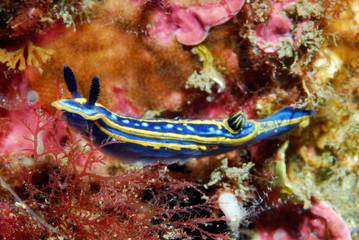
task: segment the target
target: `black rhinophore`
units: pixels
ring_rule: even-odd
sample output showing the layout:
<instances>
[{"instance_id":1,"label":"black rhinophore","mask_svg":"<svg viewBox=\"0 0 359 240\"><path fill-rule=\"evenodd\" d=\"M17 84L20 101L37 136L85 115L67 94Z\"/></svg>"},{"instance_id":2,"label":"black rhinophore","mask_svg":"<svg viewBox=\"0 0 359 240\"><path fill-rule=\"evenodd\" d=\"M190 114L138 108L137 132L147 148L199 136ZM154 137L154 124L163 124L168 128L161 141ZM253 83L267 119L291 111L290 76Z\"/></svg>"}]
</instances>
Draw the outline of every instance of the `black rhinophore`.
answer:
<instances>
[{"instance_id":1,"label":"black rhinophore","mask_svg":"<svg viewBox=\"0 0 359 240\"><path fill-rule=\"evenodd\" d=\"M81 97L78 93L77 90L77 85L75 77L72 71L68 66L64 64L63 67L64 73L64 77L67 87L71 94L73 99L74 98Z\"/></svg>"},{"instance_id":2,"label":"black rhinophore","mask_svg":"<svg viewBox=\"0 0 359 240\"><path fill-rule=\"evenodd\" d=\"M98 98L100 92L99 77L97 76L95 76L92 80L89 97L87 104L90 105L94 105L96 102Z\"/></svg>"}]
</instances>

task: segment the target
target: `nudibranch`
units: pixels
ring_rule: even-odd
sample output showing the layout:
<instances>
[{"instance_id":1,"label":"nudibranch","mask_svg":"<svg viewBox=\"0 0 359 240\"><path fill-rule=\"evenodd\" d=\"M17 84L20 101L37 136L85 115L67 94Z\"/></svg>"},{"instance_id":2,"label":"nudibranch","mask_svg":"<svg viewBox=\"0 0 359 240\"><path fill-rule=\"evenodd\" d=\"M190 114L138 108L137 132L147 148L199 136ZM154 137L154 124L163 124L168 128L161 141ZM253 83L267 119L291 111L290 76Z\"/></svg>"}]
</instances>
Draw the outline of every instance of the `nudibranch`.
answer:
<instances>
[{"instance_id":1,"label":"nudibranch","mask_svg":"<svg viewBox=\"0 0 359 240\"><path fill-rule=\"evenodd\" d=\"M149 165L157 163L171 164L177 162L184 162L192 158L197 158L224 153L243 147L263 139L275 138L292 130L302 121L309 118L315 111L289 107L285 107L267 118L259 120L248 119L244 113L238 112L225 119L200 119L196 120L186 119L161 119L128 117L112 112L97 102L100 91L98 75L92 79L88 101L77 92L76 80L72 71L68 66L64 65L64 76L67 87L72 95L72 99L62 99L51 104L63 112L61 119L67 122L69 126L91 139L95 145L100 146L102 151L115 157L129 164L138 164Z\"/></svg>"}]
</instances>

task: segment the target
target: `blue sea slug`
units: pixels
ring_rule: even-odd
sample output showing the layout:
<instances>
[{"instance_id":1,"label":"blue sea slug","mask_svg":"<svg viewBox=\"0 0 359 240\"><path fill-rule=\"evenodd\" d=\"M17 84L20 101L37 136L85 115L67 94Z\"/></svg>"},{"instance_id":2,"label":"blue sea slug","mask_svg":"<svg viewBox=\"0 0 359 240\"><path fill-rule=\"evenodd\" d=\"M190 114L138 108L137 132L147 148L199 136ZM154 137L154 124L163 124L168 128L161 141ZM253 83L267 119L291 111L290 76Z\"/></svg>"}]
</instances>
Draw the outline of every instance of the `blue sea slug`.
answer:
<instances>
[{"instance_id":1,"label":"blue sea slug","mask_svg":"<svg viewBox=\"0 0 359 240\"><path fill-rule=\"evenodd\" d=\"M149 165L161 162L165 164L171 164L177 162L184 162L192 158L196 158L224 153L240 148L263 139L275 138L292 130L302 121L309 118L315 111L289 107L285 107L267 118L259 120L248 120L244 113L238 112L225 119L200 119L196 120L184 119L161 119L128 117L112 112L97 102L100 90L99 80L97 76L93 79L88 100L82 97L77 91L77 86L75 78L70 68L64 65L64 76L68 89L72 95L72 99L62 99L51 104L63 112L62 119L67 121L68 125L88 137L91 135L91 139L97 146L111 139L117 140L104 145L101 150L106 153L116 157L129 164L140 164Z\"/></svg>"}]
</instances>

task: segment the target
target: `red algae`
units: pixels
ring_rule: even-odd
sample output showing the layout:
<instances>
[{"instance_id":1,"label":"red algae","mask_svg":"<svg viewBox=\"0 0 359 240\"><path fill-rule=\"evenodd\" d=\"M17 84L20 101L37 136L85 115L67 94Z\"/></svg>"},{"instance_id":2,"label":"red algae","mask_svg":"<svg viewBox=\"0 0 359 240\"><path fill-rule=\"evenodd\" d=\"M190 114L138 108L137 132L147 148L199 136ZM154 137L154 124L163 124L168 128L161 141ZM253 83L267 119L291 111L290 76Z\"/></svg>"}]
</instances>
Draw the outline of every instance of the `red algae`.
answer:
<instances>
[{"instance_id":1,"label":"red algae","mask_svg":"<svg viewBox=\"0 0 359 240\"><path fill-rule=\"evenodd\" d=\"M264 240L279 239L291 240L298 239L314 239L312 240L321 239L351 239L349 230L343 220L327 203L315 201L310 209L302 212L302 206L298 205L288 205L287 203L279 204L273 209L266 210L258 216L258 220L256 226L258 237L258 239ZM272 223L264 223L269 220Z\"/></svg>"},{"instance_id":2,"label":"red algae","mask_svg":"<svg viewBox=\"0 0 359 240\"><path fill-rule=\"evenodd\" d=\"M271 15L269 18L267 23L259 26L255 29L255 35L259 40L257 44L264 52L268 53L275 52L275 46L282 41L288 41L293 44L293 40L290 34L291 23L290 19L284 16L278 15Z\"/></svg>"},{"instance_id":3,"label":"red algae","mask_svg":"<svg viewBox=\"0 0 359 240\"><path fill-rule=\"evenodd\" d=\"M150 37L160 44L165 46L171 44L173 37L175 37L177 41L185 45L196 45L204 41L208 34L209 28L215 26L220 25L232 18L238 13L243 6L244 2L243 0L230 0L228 1L221 1L218 3L205 3L198 5L192 5L188 7L183 7L174 3L171 3L156 11L151 22L151 26L148 28Z\"/></svg>"},{"instance_id":4,"label":"red algae","mask_svg":"<svg viewBox=\"0 0 359 240\"><path fill-rule=\"evenodd\" d=\"M33 7L25 9L21 9L19 15L15 18L10 21L8 25L12 31L9 36L12 39L16 39L20 37L23 37L26 33L31 32L35 30L39 19L43 13L41 9Z\"/></svg>"},{"instance_id":5,"label":"red algae","mask_svg":"<svg viewBox=\"0 0 359 240\"><path fill-rule=\"evenodd\" d=\"M35 125L27 126L35 137L27 139L33 147L25 150L32 152L25 165L21 155L13 155L11 162L1 157L1 166L7 166L5 171L1 171L2 178L11 184L22 200L44 221L57 231L41 227L37 218L27 215L22 208L10 207L2 202L4 210L0 216L0 228L4 230L1 234L6 238L26 236L32 239L45 238L52 236L64 237L68 239L79 238L94 238L100 235L107 238L126 237L157 239L166 236L170 239L174 238L199 235L203 238L217 238L228 239L225 233L213 233L205 228L223 219L211 215L217 211L216 206L212 200L200 200L205 194L197 184L178 178L177 174L169 171L166 166L160 166L123 170L118 171L114 176L98 174L100 168L106 168L103 156L90 144L81 145L80 141L75 138L70 138L64 146L60 145L52 129L56 122L53 118L47 118L41 113L35 120ZM46 131L51 136L47 140L47 147L39 151L39 142L36 136L42 131ZM10 193L1 195L12 203ZM11 180L11 176L17 176L15 183Z\"/></svg>"}]
</instances>

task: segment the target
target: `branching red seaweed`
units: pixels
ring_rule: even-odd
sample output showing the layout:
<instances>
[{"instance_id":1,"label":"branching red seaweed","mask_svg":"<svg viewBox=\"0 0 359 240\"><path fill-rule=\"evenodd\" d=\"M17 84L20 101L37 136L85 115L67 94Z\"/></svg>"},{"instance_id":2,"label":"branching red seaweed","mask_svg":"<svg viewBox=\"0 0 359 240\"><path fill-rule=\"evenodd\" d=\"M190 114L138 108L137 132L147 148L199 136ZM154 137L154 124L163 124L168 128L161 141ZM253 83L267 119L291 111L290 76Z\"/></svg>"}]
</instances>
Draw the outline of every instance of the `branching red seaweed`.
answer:
<instances>
[{"instance_id":1,"label":"branching red seaweed","mask_svg":"<svg viewBox=\"0 0 359 240\"><path fill-rule=\"evenodd\" d=\"M229 237L224 233L217 233L207 230L206 226L223 219L215 217L216 207L211 200L205 200L205 193L194 183L179 179L164 166L158 165L152 167L138 168L131 168L114 175L99 174L98 169L104 167L104 159L96 147L75 137L69 138L66 145L62 147L54 129L56 123L55 119L44 114L38 114L34 125L27 125L32 136L26 140L32 142L33 148L25 150L31 152L31 156L25 160L19 155L2 158L1 176L14 189L16 193L39 217L26 213L13 198L9 193L3 194L1 205L4 210L0 215L0 227L3 231L1 236L7 239L31 238L36 239L44 239L58 234L68 239L76 239L81 238L96 239L100 236L105 239L119 238L128 239L163 239L188 238L199 236L203 239L225 239ZM40 223L40 219L53 228L49 228Z\"/></svg>"}]
</instances>

